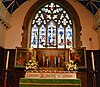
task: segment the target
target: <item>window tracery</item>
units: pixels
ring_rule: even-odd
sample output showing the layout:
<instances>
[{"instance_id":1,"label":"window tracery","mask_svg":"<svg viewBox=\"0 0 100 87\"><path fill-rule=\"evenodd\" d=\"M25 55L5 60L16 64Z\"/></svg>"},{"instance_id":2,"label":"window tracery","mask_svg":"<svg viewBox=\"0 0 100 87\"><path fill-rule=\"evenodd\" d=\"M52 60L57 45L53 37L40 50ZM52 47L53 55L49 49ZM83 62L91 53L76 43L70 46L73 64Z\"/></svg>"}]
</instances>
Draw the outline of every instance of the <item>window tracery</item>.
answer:
<instances>
[{"instance_id":1,"label":"window tracery","mask_svg":"<svg viewBox=\"0 0 100 87\"><path fill-rule=\"evenodd\" d=\"M71 19L70 16L66 10L59 5L53 2L51 2L47 4L41 8L40 9L33 18L32 22L31 37L31 49L32 47L37 48L69 48L73 46L73 37L72 39L73 33L72 34L73 28L73 24Z\"/></svg>"}]
</instances>

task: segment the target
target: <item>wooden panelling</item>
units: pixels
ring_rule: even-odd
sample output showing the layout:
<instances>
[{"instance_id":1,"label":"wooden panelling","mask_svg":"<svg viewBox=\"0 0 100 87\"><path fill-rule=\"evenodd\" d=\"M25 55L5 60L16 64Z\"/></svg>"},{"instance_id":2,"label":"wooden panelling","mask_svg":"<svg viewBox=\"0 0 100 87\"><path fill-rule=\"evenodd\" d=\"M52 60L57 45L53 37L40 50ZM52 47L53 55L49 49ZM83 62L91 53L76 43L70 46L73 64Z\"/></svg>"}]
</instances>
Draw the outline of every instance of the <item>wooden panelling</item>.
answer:
<instances>
[{"instance_id":1,"label":"wooden panelling","mask_svg":"<svg viewBox=\"0 0 100 87\"><path fill-rule=\"evenodd\" d=\"M3 67L4 57L4 48L0 47L0 69L1 71Z\"/></svg>"},{"instance_id":2,"label":"wooden panelling","mask_svg":"<svg viewBox=\"0 0 100 87\"><path fill-rule=\"evenodd\" d=\"M94 87L93 84L93 72L91 71L93 71L92 67L92 63L91 52L93 52L94 56L94 61L96 72L96 87L99 87L100 85L100 50L90 50L92 51L88 50L87 49L86 54L87 58L86 56L87 60L87 68L88 66L87 73L87 86L90 87Z\"/></svg>"},{"instance_id":3,"label":"wooden panelling","mask_svg":"<svg viewBox=\"0 0 100 87\"><path fill-rule=\"evenodd\" d=\"M3 87L3 74L2 76L3 70L4 58L4 48L0 47L0 87Z\"/></svg>"},{"instance_id":4,"label":"wooden panelling","mask_svg":"<svg viewBox=\"0 0 100 87\"><path fill-rule=\"evenodd\" d=\"M81 87L87 87L87 73L85 72L78 72L77 78L78 77L81 81Z\"/></svg>"}]
</instances>

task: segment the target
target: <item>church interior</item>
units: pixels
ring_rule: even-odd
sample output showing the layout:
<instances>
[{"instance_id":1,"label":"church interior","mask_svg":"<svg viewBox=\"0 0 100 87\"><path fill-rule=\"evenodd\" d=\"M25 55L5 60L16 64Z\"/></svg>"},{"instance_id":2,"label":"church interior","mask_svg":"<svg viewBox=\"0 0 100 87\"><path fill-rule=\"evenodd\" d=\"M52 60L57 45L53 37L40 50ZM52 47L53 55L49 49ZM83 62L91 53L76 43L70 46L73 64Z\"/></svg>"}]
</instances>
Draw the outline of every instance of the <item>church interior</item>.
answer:
<instances>
[{"instance_id":1,"label":"church interior","mask_svg":"<svg viewBox=\"0 0 100 87\"><path fill-rule=\"evenodd\" d=\"M0 87L41 87L39 86L46 87L99 87L100 85L100 38L100 0L0 0Z\"/></svg>"}]
</instances>

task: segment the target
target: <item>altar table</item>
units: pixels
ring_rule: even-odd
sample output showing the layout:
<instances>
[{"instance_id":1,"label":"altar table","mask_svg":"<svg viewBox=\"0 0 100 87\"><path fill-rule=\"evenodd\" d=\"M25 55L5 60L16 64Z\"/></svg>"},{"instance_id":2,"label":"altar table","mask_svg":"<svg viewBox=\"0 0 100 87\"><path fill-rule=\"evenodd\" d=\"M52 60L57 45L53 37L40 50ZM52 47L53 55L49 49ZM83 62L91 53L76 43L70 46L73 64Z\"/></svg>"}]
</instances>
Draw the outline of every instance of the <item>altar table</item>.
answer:
<instances>
[{"instance_id":1,"label":"altar table","mask_svg":"<svg viewBox=\"0 0 100 87\"><path fill-rule=\"evenodd\" d=\"M20 78L19 87L81 87L81 83L80 79L40 79L26 78Z\"/></svg>"}]
</instances>

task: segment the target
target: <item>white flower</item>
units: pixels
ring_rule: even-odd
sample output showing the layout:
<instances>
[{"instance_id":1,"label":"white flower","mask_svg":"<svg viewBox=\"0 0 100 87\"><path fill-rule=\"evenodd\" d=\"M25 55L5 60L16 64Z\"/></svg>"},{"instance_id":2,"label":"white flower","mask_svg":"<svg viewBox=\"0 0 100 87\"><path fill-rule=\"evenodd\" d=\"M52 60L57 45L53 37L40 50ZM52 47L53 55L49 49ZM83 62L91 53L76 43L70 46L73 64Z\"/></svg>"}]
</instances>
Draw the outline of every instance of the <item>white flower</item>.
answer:
<instances>
[{"instance_id":1,"label":"white flower","mask_svg":"<svg viewBox=\"0 0 100 87\"><path fill-rule=\"evenodd\" d=\"M29 69L31 69L31 66L29 66Z\"/></svg>"},{"instance_id":2,"label":"white flower","mask_svg":"<svg viewBox=\"0 0 100 87\"><path fill-rule=\"evenodd\" d=\"M30 61L26 63L26 69L28 70L29 69L33 69L34 70L38 69L38 65L39 66L37 61L36 63L36 61L32 59L33 60L28 60Z\"/></svg>"},{"instance_id":3,"label":"white flower","mask_svg":"<svg viewBox=\"0 0 100 87\"><path fill-rule=\"evenodd\" d=\"M29 69L26 65L26 70Z\"/></svg>"},{"instance_id":4,"label":"white flower","mask_svg":"<svg viewBox=\"0 0 100 87\"><path fill-rule=\"evenodd\" d=\"M31 63L31 65L34 65L34 63Z\"/></svg>"},{"instance_id":5,"label":"white flower","mask_svg":"<svg viewBox=\"0 0 100 87\"><path fill-rule=\"evenodd\" d=\"M29 60L29 62L32 62L32 60Z\"/></svg>"},{"instance_id":6,"label":"white flower","mask_svg":"<svg viewBox=\"0 0 100 87\"><path fill-rule=\"evenodd\" d=\"M69 71L78 70L77 64L73 64L75 63L72 61L68 61L70 62L65 63L65 68Z\"/></svg>"},{"instance_id":7,"label":"white flower","mask_svg":"<svg viewBox=\"0 0 100 87\"><path fill-rule=\"evenodd\" d=\"M30 63L26 64L29 65L30 65Z\"/></svg>"}]
</instances>

